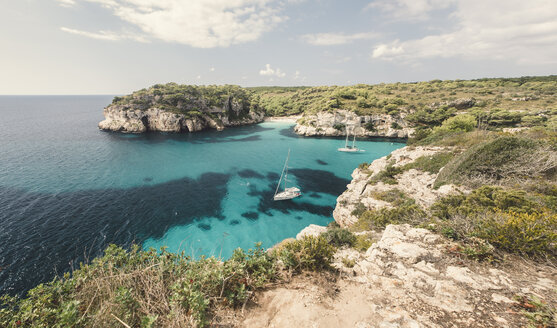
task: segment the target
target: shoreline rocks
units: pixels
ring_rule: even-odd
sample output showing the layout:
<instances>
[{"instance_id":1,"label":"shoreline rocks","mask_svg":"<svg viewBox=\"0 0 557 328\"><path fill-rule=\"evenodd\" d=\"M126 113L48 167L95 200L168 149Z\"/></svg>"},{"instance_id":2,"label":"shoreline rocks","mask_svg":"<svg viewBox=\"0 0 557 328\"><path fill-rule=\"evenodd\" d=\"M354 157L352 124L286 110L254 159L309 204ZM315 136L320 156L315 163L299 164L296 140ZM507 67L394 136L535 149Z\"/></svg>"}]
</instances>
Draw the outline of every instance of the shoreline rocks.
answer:
<instances>
[{"instance_id":1,"label":"shoreline rocks","mask_svg":"<svg viewBox=\"0 0 557 328\"><path fill-rule=\"evenodd\" d=\"M320 112L316 114L304 116L298 120L294 129L295 133L305 136L346 136L347 130L350 136L355 135L358 137L376 137L399 138L408 138L414 133L414 129L410 127L404 119L404 113L399 116L394 116L386 114L380 114L360 116L353 112L345 110L339 110L332 112Z\"/></svg>"},{"instance_id":2,"label":"shoreline rocks","mask_svg":"<svg viewBox=\"0 0 557 328\"><path fill-rule=\"evenodd\" d=\"M214 129L221 131L226 127L244 125L258 123L263 121L264 115L262 112L249 112L241 118L234 119L230 119L226 112L208 114L199 112L194 115L173 113L157 108L150 108L146 110L133 109L120 105L111 105L104 109L105 120L101 121L98 125L99 129L104 130L127 133L142 133L150 131L167 132L195 132L207 129Z\"/></svg>"}]
</instances>

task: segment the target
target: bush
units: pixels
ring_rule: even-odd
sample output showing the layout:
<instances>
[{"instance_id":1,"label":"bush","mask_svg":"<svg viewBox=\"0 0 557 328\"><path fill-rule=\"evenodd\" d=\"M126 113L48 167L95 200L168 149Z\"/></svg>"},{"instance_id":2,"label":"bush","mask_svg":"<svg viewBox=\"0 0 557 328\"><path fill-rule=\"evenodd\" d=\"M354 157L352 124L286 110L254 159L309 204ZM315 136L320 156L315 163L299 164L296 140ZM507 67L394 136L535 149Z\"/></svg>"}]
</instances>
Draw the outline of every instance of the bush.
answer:
<instances>
[{"instance_id":1,"label":"bush","mask_svg":"<svg viewBox=\"0 0 557 328\"><path fill-rule=\"evenodd\" d=\"M400 167L396 167L391 164L389 165L388 165L382 170L373 176L369 181L370 184L375 184L379 182L382 182L386 184L396 184L398 183L395 177L397 175L403 172L403 169Z\"/></svg>"},{"instance_id":2,"label":"bush","mask_svg":"<svg viewBox=\"0 0 557 328\"><path fill-rule=\"evenodd\" d=\"M405 223L416 224L423 222L427 219L427 215L417 204L409 204L393 208L382 208L378 210L369 210L364 212L359 218L357 222L353 226L354 231L367 231L379 228L383 228L389 224L401 224Z\"/></svg>"},{"instance_id":3,"label":"bush","mask_svg":"<svg viewBox=\"0 0 557 328\"><path fill-rule=\"evenodd\" d=\"M488 141L471 148L448 163L435 181L435 187L450 183L464 184L471 187L475 187L486 184L513 184L554 172L557 166L557 152L537 141L525 138L510 136L503 136L492 141Z\"/></svg>"},{"instance_id":4,"label":"bush","mask_svg":"<svg viewBox=\"0 0 557 328\"><path fill-rule=\"evenodd\" d=\"M353 246L353 248L361 252L366 252L371 246L374 242L373 238L368 234L361 234L356 236L356 240Z\"/></svg>"},{"instance_id":5,"label":"bush","mask_svg":"<svg viewBox=\"0 0 557 328\"><path fill-rule=\"evenodd\" d=\"M557 257L557 215L546 213L519 213L511 211L497 211L492 215L487 216L482 220L478 221L474 233L477 237L484 239L498 248L509 252L532 256L543 256Z\"/></svg>"},{"instance_id":6,"label":"bush","mask_svg":"<svg viewBox=\"0 0 557 328\"><path fill-rule=\"evenodd\" d=\"M442 123L441 127L435 128L434 131L458 132L469 132L475 129L477 123L475 117L471 115L467 114L461 114L456 116L448 118Z\"/></svg>"},{"instance_id":7,"label":"bush","mask_svg":"<svg viewBox=\"0 0 557 328\"><path fill-rule=\"evenodd\" d=\"M322 235L328 243L336 247L347 246L353 246L357 238L349 231L345 229L341 228L332 228L323 233Z\"/></svg>"},{"instance_id":8,"label":"bush","mask_svg":"<svg viewBox=\"0 0 557 328\"><path fill-rule=\"evenodd\" d=\"M454 154L450 152L440 152L430 156L422 156L418 158L414 161L410 163L403 166L403 170L415 169L431 173L432 174L437 174L441 168L445 166L454 156Z\"/></svg>"},{"instance_id":9,"label":"bush","mask_svg":"<svg viewBox=\"0 0 557 328\"><path fill-rule=\"evenodd\" d=\"M345 126L346 125L342 124L338 123L339 124L334 124L333 127L335 129L339 131L340 131L344 130Z\"/></svg>"},{"instance_id":10,"label":"bush","mask_svg":"<svg viewBox=\"0 0 557 328\"><path fill-rule=\"evenodd\" d=\"M302 239L289 242L273 252L275 257L282 261L286 268L293 270L304 270L302 269L313 270L328 269L330 268L335 249L323 236L316 237L312 236L306 236Z\"/></svg>"},{"instance_id":11,"label":"bush","mask_svg":"<svg viewBox=\"0 0 557 328\"><path fill-rule=\"evenodd\" d=\"M377 130L374 123L371 121L367 123L364 126L364 128L368 131L372 132L376 132Z\"/></svg>"}]
</instances>

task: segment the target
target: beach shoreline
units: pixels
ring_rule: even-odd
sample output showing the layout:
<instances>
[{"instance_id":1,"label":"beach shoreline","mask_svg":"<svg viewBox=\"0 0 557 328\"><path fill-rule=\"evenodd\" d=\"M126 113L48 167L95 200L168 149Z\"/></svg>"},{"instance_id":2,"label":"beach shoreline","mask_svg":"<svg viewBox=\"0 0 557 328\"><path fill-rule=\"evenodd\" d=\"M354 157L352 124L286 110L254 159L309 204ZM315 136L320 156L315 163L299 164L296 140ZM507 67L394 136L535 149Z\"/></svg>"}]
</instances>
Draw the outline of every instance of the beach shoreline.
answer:
<instances>
[{"instance_id":1,"label":"beach shoreline","mask_svg":"<svg viewBox=\"0 0 557 328\"><path fill-rule=\"evenodd\" d=\"M273 116L264 118L264 122L290 122L294 123L303 116L301 115L291 115L293 116L279 117Z\"/></svg>"}]
</instances>

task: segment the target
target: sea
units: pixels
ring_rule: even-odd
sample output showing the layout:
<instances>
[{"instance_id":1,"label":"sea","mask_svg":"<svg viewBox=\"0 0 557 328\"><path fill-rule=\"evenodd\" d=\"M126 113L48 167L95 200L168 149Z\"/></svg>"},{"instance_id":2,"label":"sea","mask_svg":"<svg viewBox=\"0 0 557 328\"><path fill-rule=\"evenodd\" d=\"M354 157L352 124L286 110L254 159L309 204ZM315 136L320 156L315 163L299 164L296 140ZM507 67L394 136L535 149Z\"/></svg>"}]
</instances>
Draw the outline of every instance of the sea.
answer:
<instances>
[{"instance_id":1,"label":"sea","mask_svg":"<svg viewBox=\"0 0 557 328\"><path fill-rule=\"evenodd\" d=\"M212 130L186 134L152 133L135 135L100 131L96 126L103 118L102 109L111 102L113 96L0 96L0 294L23 294L34 286L79 268L79 263L97 257L111 243L127 247L135 243L146 249L166 247L173 252L184 252L192 257L213 256L225 259L238 247L249 249L259 242L265 247L270 247L284 239L293 237L309 224L325 225L331 222L336 200L350 182L352 172L360 163L373 161L405 145L393 140L358 140L356 145L366 151L362 153L341 153L336 150L346 142L341 138L314 138L297 136L293 131L294 122L269 122L226 129L220 132ZM298 186L302 192L301 197L286 201L272 201L289 150L288 186Z\"/></svg>"}]
</instances>

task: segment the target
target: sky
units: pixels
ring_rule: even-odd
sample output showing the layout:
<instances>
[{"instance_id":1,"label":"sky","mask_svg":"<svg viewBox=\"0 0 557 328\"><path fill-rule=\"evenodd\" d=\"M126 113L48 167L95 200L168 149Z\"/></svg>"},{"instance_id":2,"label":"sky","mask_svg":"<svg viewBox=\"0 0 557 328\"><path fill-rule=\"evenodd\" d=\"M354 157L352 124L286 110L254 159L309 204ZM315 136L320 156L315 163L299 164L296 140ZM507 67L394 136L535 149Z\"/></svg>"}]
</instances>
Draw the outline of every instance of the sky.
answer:
<instances>
[{"instance_id":1,"label":"sky","mask_svg":"<svg viewBox=\"0 0 557 328\"><path fill-rule=\"evenodd\" d=\"M124 94L159 83L175 82L185 84L235 84L243 86L344 85L423 81L438 79L468 79L488 77L512 77L557 74L557 0L252 0L0 0L0 94L9 95L32 94Z\"/></svg>"}]
</instances>

